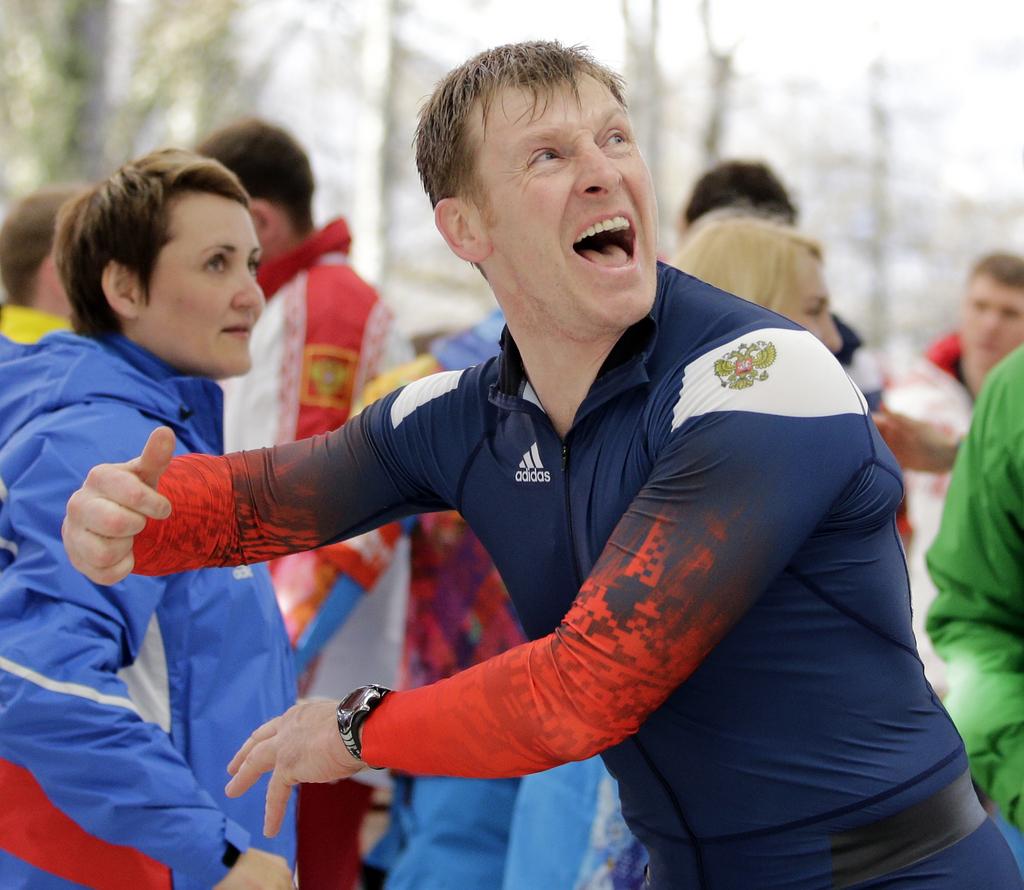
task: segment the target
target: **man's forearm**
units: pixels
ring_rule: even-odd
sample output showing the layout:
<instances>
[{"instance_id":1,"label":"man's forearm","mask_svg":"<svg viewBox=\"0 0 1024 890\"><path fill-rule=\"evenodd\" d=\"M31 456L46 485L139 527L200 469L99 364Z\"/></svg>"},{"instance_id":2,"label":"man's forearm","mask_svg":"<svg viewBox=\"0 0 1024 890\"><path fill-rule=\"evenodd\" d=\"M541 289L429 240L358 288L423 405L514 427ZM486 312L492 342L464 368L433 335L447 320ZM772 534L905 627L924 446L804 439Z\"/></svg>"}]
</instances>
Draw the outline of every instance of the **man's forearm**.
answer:
<instances>
[{"instance_id":1,"label":"man's forearm","mask_svg":"<svg viewBox=\"0 0 1024 890\"><path fill-rule=\"evenodd\" d=\"M193 454L174 458L161 478L158 490L172 502L172 514L165 520L149 520L144 530L136 537L134 545L135 573L143 575L161 575L208 566L238 565L246 562L241 553L235 511L235 499L230 466L226 457Z\"/></svg>"}]
</instances>

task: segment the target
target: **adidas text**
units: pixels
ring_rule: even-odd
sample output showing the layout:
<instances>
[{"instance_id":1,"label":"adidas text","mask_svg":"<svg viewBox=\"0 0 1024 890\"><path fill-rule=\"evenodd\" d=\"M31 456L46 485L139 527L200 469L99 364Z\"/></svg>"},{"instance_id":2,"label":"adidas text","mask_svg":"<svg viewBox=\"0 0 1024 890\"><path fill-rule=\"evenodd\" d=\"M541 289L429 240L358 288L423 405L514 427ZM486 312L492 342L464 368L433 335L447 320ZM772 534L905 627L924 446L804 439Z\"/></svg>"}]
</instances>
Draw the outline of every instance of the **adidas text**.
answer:
<instances>
[{"instance_id":1,"label":"adidas text","mask_svg":"<svg viewBox=\"0 0 1024 890\"><path fill-rule=\"evenodd\" d=\"M550 472L545 470L529 469L521 469L516 472L515 478L517 482L551 482Z\"/></svg>"}]
</instances>

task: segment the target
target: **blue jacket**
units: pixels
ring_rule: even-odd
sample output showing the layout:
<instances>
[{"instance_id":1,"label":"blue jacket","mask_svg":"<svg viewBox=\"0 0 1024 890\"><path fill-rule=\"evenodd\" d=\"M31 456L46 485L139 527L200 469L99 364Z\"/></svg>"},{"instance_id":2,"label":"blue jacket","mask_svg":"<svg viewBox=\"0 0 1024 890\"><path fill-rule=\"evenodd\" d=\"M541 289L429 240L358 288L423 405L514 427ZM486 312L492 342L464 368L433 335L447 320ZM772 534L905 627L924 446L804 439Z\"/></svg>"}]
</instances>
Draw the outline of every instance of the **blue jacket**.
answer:
<instances>
[{"instance_id":1,"label":"blue jacket","mask_svg":"<svg viewBox=\"0 0 1024 890\"><path fill-rule=\"evenodd\" d=\"M652 887L765 888L832 886L832 840L901 812L948 787L967 768L962 742L924 677L911 630L908 582L894 517L902 492L900 470L872 424L863 397L818 339L788 320L662 265L653 312L623 335L561 439L527 381L514 341L506 335L502 356L465 371L448 371L413 382L322 439L282 446L268 455L231 458L242 552L324 543L414 511L457 508L494 558L528 635L543 643L423 690L397 694L368 724L364 742L370 761L417 772L460 770L462 775L493 775L496 751L520 773L608 746L602 757L619 784L626 821L651 854ZM449 700L472 701L457 717L416 726L406 716L428 697L442 715ZM914 886L961 887L944 879Z\"/></svg>"},{"instance_id":2,"label":"blue jacket","mask_svg":"<svg viewBox=\"0 0 1024 890\"><path fill-rule=\"evenodd\" d=\"M51 875L91 886L168 886L168 866L176 888L210 887L225 876L226 841L243 851L251 844L294 860L294 819L290 816L278 839L262 838L263 793L229 801L223 793L227 761L255 727L295 702L295 681L289 646L265 568L261 566L202 570L158 578L131 577L114 586L96 586L70 566L61 543L60 528L66 501L94 464L133 458L157 424L173 427L182 451L220 453L222 404L220 387L208 379L182 376L120 335L93 340L62 332L26 348L0 338L0 767L4 811L18 813L17 823L0 817L0 886L60 886Z\"/></svg>"}]
</instances>

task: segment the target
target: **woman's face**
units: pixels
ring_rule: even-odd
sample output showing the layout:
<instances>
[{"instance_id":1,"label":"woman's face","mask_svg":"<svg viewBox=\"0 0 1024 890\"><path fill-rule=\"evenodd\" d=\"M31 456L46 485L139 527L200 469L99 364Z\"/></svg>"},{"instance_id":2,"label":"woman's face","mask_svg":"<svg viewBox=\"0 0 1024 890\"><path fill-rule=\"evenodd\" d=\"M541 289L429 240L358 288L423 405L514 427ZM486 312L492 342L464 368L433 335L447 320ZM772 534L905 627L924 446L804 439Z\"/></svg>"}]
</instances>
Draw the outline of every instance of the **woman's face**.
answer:
<instances>
[{"instance_id":1,"label":"woman's face","mask_svg":"<svg viewBox=\"0 0 1024 890\"><path fill-rule=\"evenodd\" d=\"M169 213L169 240L157 256L149 286L148 301L137 306L132 317L123 320L123 333L182 373L221 379L245 373L250 369L249 336L264 307L264 297L255 277L259 256L259 246L249 212L238 202L210 193L188 193L174 200Z\"/></svg>"},{"instance_id":2,"label":"woman's face","mask_svg":"<svg viewBox=\"0 0 1024 890\"><path fill-rule=\"evenodd\" d=\"M796 292L791 303L784 311L787 316L804 327L820 339L834 355L842 349L842 338L831 316L829 292L824 277L822 263L810 251L802 250L798 255L796 273Z\"/></svg>"}]
</instances>

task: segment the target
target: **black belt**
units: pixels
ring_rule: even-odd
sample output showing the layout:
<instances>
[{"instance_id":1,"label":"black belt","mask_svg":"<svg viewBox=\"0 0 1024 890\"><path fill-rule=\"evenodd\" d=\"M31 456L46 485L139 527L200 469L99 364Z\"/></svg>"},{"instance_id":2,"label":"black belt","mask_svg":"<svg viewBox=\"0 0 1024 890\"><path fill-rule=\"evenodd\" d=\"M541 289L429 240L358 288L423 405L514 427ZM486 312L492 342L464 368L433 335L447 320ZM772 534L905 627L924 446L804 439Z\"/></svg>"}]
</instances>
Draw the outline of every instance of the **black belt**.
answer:
<instances>
[{"instance_id":1,"label":"black belt","mask_svg":"<svg viewBox=\"0 0 1024 890\"><path fill-rule=\"evenodd\" d=\"M974 832L988 818L977 797L969 772L965 772L949 785L907 809L878 821L830 836L834 888L844 888L889 874L920 861L951 846Z\"/></svg>"}]
</instances>

